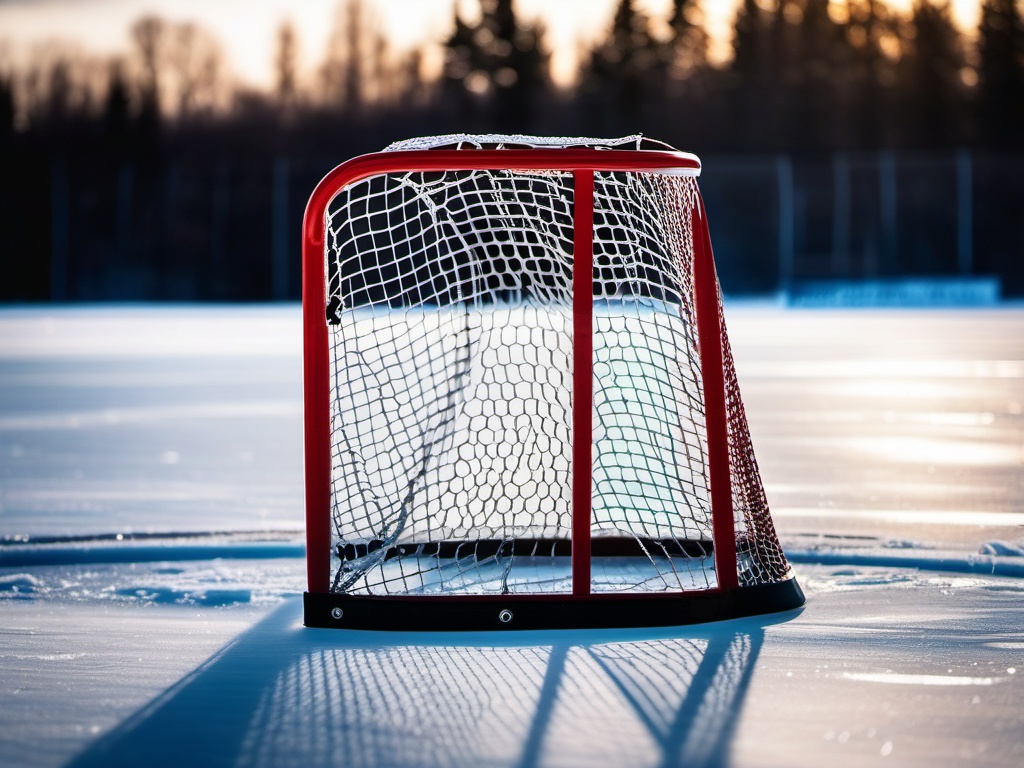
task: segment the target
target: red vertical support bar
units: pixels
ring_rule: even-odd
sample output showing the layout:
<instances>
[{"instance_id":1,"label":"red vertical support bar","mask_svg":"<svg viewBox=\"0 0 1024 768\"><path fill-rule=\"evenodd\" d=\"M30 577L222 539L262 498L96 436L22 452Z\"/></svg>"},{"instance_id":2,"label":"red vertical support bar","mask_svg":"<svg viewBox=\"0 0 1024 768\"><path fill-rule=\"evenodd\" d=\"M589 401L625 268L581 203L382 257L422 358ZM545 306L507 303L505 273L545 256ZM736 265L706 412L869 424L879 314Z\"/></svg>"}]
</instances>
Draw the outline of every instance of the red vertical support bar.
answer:
<instances>
[{"instance_id":1,"label":"red vertical support bar","mask_svg":"<svg viewBox=\"0 0 1024 768\"><path fill-rule=\"evenodd\" d=\"M304 438L304 449L307 582L309 592L328 592L330 587L330 494L331 470L329 377L326 311L324 234L326 195L314 195L307 209L303 225L303 281L302 286L303 336Z\"/></svg>"},{"instance_id":2,"label":"red vertical support bar","mask_svg":"<svg viewBox=\"0 0 1024 768\"><path fill-rule=\"evenodd\" d=\"M699 195L691 216L694 251L694 286L705 408L710 489L716 577L720 590L730 590L738 587L738 572L728 444L728 433L721 319L718 286L706 214Z\"/></svg>"},{"instance_id":3,"label":"red vertical support bar","mask_svg":"<svg viewBox=\"0 0 1024 768\"><path fill-rule=\"evenodd\" d=\"M593 199L594 179L592 170L577 170L573 172L574 184L573 304L573 381L572 518L572 543L571 547L572 593L577 596L590 594L591 570L592 455L593 359Z\"/></svg>"}]
</instances>

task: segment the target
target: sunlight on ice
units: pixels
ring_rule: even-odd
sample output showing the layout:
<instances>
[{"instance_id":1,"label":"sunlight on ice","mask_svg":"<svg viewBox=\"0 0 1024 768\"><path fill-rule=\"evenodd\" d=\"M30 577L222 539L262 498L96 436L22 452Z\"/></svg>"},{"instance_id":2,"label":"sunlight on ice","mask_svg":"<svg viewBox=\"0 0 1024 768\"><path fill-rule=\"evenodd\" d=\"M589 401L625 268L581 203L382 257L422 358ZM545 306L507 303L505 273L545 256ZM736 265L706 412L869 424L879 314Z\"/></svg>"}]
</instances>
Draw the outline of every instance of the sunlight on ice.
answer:
<instances>
[{"instance_id":1,"label":"sunlight on ice","mask_svg":"<svg viewBox=\"0 0 1024 768\"><path fill-rule=\"evenodd\" d=\"M1004 526L1024 526L1024 513L990 512L971 510L862 510L827 508L773 507L772 512L774 518L803 518L830 515L863 521L868 520L891 524L897 523L915 525Z\"/></svg>"},{"instance_id":2,"label":"sunlight on ice","mask_svg":"<svg viewBox=\"0 0 1024 768\"><path fill-rule=\"evenodd\" d=\"M997 677L979 677L913 674L887 673L844 673L842 678L856 681L903 685L956 686L988 686L1002 682L1007 678Z\"/></svg>"},{"instance_id":3,"label":"sunlight on ice","mask_svg":"<svg viewBox=\"0 0 1024 768\"><path fill-rule=\"evenodd\" d=\"M844 441L845 445L859 452L887 458L894 461L955 466L1016 466L1024 462L1024 447L1019 445L983 443L976 441L890 436L877 436L869 438L852 438Z\"/></svg>"}]
</instances>

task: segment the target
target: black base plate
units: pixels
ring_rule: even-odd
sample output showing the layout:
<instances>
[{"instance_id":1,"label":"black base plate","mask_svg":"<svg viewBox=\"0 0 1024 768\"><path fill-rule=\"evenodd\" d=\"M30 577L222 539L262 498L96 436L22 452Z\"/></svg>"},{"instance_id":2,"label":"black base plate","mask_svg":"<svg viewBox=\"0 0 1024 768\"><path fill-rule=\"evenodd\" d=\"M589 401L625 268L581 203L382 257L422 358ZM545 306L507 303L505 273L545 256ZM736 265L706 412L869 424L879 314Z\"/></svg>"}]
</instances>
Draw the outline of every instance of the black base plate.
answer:
<instances>
[{"instance_id":1,"label":"black base plate","mask_svg":"<svg viewBox=\"0 0 1024 768\"><path fill-rule=\"evenodd\" d=\"M729 592L702 592L573 596L569 595L518 595L423 597L396 596L382 597L308 592L304 594L304 622L307 627L415 631L462 631L611 628L685 625L779 612L801 607L806 599L794 577L776 583L738 588Z\"/></svg>"}]
</instances>

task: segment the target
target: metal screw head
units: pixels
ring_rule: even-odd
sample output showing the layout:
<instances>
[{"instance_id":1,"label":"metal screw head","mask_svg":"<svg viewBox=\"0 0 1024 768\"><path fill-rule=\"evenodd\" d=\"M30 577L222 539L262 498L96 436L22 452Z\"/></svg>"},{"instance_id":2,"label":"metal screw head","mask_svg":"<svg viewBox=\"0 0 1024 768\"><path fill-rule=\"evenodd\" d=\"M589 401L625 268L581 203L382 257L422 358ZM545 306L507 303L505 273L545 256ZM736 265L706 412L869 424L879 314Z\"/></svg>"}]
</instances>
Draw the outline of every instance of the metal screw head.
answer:
<instances>
[{"instance_id":1,"label":"metal screw head","mask_svg":"<svg viewBox=\"0 0 1024 768\"><path fill-rule=\"evenodd\" d=\"M338 607L334 607L331 611L331 615L334 620L340 620L343 616L343 610Z\"/></svg>"},{"instance_id":2,"label":"metal screw head","mask_svg":"<svg viewBox=\"0 0 1024 768\"><path fill-rule=\"evenodd\" d=\"M503 623L509 623L513 619L513 615L511 611L507 609L504 609L499 612L498 616L499 620Z\"/></svg>"}]
</instances>

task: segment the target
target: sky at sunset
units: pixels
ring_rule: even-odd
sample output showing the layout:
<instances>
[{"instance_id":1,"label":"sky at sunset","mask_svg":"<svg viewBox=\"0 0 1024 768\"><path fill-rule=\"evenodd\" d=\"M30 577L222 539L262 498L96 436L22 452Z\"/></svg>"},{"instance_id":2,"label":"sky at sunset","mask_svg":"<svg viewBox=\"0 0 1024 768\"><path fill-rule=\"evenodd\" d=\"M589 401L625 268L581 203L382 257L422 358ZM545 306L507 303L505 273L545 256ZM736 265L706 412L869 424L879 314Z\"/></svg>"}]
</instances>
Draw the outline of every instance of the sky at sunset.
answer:
<instances>
[{"instance_id":1,"label":"sky at sunset","mask_svg":"<svg viewBox=\"0 0 1024 768\"><path fill-rule=\"evenodd\" d=\"M282 21L289 18L297 29L304 67L309 71L319 62L340 0L129 0L0 0L0 66L6 57L25 55L35 44L56 40L74 41L90 53L111 54L127 49L130 23L145 14L157 14L176 21L194 20L214 33L224 47L233 72L246 83L264 87L271 82L275 31ZM607 26L617 0L518 0L517 9L523 19L542 18L546 24L555 78L565 84L571 77L580 43L595 39ZM467 18L474 16L477 0L364 0L375 12L395 49L407 49L425 41L441 41L451 28L453 2L458 1ZM717 43L713 52L723 58L727 53L737 0L704 0L708 31ZM966 28L976 26L979 0L953 0L956 19ZM655 16L664 17L671 0L642 0L637 4ZM893 6L907 8L913 0L893 0Z\"/></svg>"}]
</instances>

